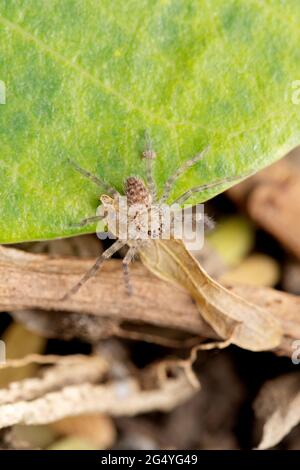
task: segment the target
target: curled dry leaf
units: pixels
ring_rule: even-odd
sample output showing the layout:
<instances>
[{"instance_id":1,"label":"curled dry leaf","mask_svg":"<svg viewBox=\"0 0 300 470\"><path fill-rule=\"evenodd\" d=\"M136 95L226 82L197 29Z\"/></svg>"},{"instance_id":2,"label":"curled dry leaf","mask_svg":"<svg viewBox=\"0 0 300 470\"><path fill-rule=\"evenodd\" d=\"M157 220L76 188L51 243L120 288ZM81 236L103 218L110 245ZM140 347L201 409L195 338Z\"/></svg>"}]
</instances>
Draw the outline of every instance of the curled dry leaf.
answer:
<instances>
[{"instance_id":1,"label":"curled dry leaf","mask_svg":"<svg viewBox=\"0 0 300 470\"><path fill-rule=\"evenodd\" d=\"M291 356L293 349L293 342L300 338L300 324L299 320L300 302L300 298L296 296L270 288L245 285L240 284L232 285L227 284L226 287L230 290L253 303L258 305L265 310L279 322L284 333L280 345L276 348L276 352L282 355Z\"/></svg>"},{"instance_id":2,"label":"curled dry leaf","mask_svg":"<svg viewBox=\"0 0 300 470\"><path fill-rule=\"evenodd\" d=\"M256 416L263 421L263 434L258 449L265 449L273 447L281 441L291 430L295 426L300 422L300 374L296 373L291 373L272 380L266 383L261 390L254 404Z\"/></svg>"},{"instance_id":3,"label":"curled dry leaf","mask_svg":"<svg viewBox=\"0 0 300 470\"><path fill-rule=\"evenodd\" d=\"M249 302L223 287L209 276L188 251L181 240L159 240L146 245L141 254L142 261L153 273L164 279L180 285L188 290L196 302L204 319L216 332L221 338L230 339L232 343L249 350L256 351L272 349L280 344L282 332L278 322L273 318L267 310Z\"/></svg>"}]
</instances>

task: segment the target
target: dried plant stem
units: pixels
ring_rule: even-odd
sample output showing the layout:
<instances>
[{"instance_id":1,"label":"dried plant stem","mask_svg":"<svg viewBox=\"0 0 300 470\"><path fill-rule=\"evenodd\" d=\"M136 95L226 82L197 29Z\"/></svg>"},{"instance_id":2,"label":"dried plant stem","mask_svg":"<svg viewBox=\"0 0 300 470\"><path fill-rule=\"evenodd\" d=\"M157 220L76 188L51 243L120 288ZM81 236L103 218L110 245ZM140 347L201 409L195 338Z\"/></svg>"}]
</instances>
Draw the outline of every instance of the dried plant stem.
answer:
<instances>
[{"instance_id":1,"label":"dried plant stem","mask_svg":"<svg viewBox=\"0 0 300 470\"><path fill-rule=\"evenodd\" d=\"M81 384L85 382L96 383L101 380L109 368L108 364L102 359L98 357L87 357L81 360L76 359L70 368L70 362L69 363L61 358L56 365L45 370L41 378L37 377L30 378L9 384L7 388L0 389L0 406L10 404L18 401L29 400L33 400L54 390L70 385L74 385Z\"/></svg>"},{"instance_id":2,"label":"dried plant stem","mask_svg":"<svg viewBox=\"0 0 300 470\"><path fill-rule=\"evenodd\" d=\"M134 295L129 297L124 288L121 262L117 260L109 260L104 264L102 269L95 278L89 280L76 295L63 302L60 300L64 293L77 282L79 277L87 271L94 261L75 258L51 257L44 255L31 254L17 250L0 247L0 310L5 311L18 311L26 309L37 309L49 311L77 312L81 314L92 314L117 323L128 322L134 322L173 329L196 335L215 337L211 329L202 319L189 295L182 289L175 288L169 284L161 281L149 272L139 263L132 266L131 273Z\"/></svg>"},{"instance_id":3,"label":"dried plant stem","mask_svg":"<svg viewBox=\"0 0 300 470\"><path fill-rule=\"evenodd\" d=\"M195 393L195 389L183 372L176 379L168 379L157 389L142 391L136 379L126 379L119 383L96 385L85 383L67 386L58 391L53 391L30 401L24 401L24 397L20 397L19 401L15 401L13 405L9 404L0 405L0 428L10 426L18 423L29 424L42 424L55 421L68 416L91 413L107 413L113 416L130 416L155 410L168 411L186 400Z\"/></svg>"},{"instance_id":4,"label":"dried plant stem","mask_svg":"<svg viewBox=\"0 0 300 470\"><path fill-rule=\"evenodd\" d=\"M110 260L103 266L103 270L86 284L78 294L63 303L58 299L73 285L81 274L87 271L93 261L74 258L52 258L46 255L36 255L9 248L0 247L0 310L5 311L20 311L26 309L38 309L51 312L51 311L94 315L119 326L111 329L111 334L118 334L118 327L123 323L128 323L169 329L177 332L215 340L217 336L201 317L195 304L187 292L166 282L160 280L147 271L141 264L137 263L132 267L132 282L135 294L128 298L122 280L121 262L117 260ZM300 321L299 317L300 301L299 297L268 288L261 288L235 285L230 287L234 292L252 302L265 308L280 321L284 334L284 339L279 349L282 354L290 355L292 341L300 337Z\"/></svg>"},{"instance_id":5,"label":"dried plant stem","mask_svg":"<svg viewBox=\"0 0 300 470\"><path fill-rule=\"evenodd\" d=\"M48 355L34 354L30 354L22 358L12 359L8 359L3 363L0 364L0 370L6 368L12 367L14 368L23 367L29 364L34 363L42 365L56 365L58 364L62 365L73 366L78 364L90 363L93 361L96 366L100 368L101 367L105 371L107 370L107 366L106 362L101 359L97 357L93 358L94 357L79 354L63 356L59 355Z\"/></svg>"}]
</instances>

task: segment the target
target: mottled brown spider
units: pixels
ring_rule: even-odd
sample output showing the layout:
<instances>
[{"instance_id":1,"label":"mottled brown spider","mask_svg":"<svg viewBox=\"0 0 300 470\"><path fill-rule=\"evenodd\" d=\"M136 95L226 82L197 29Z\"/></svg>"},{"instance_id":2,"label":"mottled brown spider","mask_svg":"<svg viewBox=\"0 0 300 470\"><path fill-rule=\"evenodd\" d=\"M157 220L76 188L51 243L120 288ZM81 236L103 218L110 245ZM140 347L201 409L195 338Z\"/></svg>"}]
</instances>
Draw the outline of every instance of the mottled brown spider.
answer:
<instances>
[{"instance_id":1,"label":"mottled brown spider","mask_svg":"<svg viewBox=\"0 0 300 470\"><path fill-rule=\"evenodd\" d=\"M148 134L146 134L146 145L142 155L147 165L147 184L140 177L130 176L125 180L124 191L128 209L125 219L120 208L122 197L120 193L106 182L82 168L75 162L69 160L73 167L82 175L88 178L105 191L100 197L102 214L84 219L77 226L82 226L105 219L108 231L112 232L116 240L111 246L98 257L95 263L69 292L61 300L66 300L70 295L74 295L101 267L104 261L111 257L124 246L128 245L128 250L123 260L123 268L125 284L128 294L132 293L129 277L129 265L143 245L150 239L165 238L164 227L164 209L169 198L173 185L182 174L201 160L209 150L206 148L182 165L166 182L161 195L158 199L153 173L153 163L156 158L156 154L152 147ZM190 189L172 202L181 206L194 194L202 191L220 186L228 182L235 181L242 178L234 176L225 178L221 180L201 185ZM126 222L127 231L120 236L120 226ZM211 222L208 217L204 215L204 221L210 228ZM145 221L147 221L147 229L145 229ZM172 235L172 223L170 237Z\"/></svg>"}]
</instances>

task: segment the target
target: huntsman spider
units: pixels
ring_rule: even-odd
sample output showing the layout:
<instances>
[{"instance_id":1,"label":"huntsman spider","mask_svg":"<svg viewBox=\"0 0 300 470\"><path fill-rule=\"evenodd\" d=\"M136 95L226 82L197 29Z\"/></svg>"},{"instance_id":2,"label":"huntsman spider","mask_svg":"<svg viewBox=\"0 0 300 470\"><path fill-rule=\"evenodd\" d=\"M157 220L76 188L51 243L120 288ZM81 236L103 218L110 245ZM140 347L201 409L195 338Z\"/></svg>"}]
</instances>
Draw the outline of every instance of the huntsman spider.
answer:
<instances>
[{"instance_id":1,"label":"huntsman spider","mask_svg":"<svg viewBox=\"0 0 300 470\"><path fill-rule=\"evenodd\" d=\"M198 153L192 158L183 163L166 182L161 196L157 197L156 185L153 175L153 164L156 158L156 154L152 147L150 138L146 134L146 145L141 155L146 162L146 182L135 176L130 176L125 180L124 189L125 197L128 210L125 215L128 229L121 237L117 227L124 223L124 214L122 217L120 209L122 197L120 193L105 181L82 168L74 161L69 160L72 166L83 176L89 179L105 191L100 197L102 214L86 218L76 225L81 227L105 219L108 231L112 233L116 241L97 258L95 263L61 300L66 300L69 296L73 295L92 277L97 273L104 263L123 247L127 245L129 249L122 261L125 285L128 295L132 293L129 277L129 265L144 245L150 239L165 238L164 215L164 209L169 198L174 184L186 171L203 159L208 151L208 147ZM191 196L209 189L216 188L230 182L241 180L241 176L225 177L215 182L211 182L189 189L173 201L172 205L182 206ZM210 228L212 221L204 214L204 224ZM157 222L148 224L151 218ZM172 221L171 221L170 235L172 236Z\"/></svg>"}]
</instances>

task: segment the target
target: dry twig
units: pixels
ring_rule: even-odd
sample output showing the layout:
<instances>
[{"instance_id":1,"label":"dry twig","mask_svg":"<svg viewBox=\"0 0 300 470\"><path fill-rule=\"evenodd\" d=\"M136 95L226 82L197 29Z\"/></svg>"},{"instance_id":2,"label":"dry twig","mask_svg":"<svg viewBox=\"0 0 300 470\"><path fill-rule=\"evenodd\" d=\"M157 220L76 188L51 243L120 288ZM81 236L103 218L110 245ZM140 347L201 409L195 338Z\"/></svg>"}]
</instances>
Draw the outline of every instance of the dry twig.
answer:
<instances>
[{"instance_id":1,"label":"dry twig","mask_svg":"<svg viewBox=\"0 0 300 470\"><path fill-rule=\"evenodd\" d=\"M77 295L63 304L59 299L66 290L81 273L85 272L91 261L72 258L58 258L52 259L46 255L35 255L17 250L0 247L0 310L5 311L21 311L25 309L36 309L52 312L60 312L65 315L71 315L73 311L84 316L89 315L104 321L112 329L106 331L106 335L117 334L123 324L136 326L142 337L141 326L149 326L158 330L168 330L213 340L217 339L215 332L204 321L189 294L182 289L160 280L147 271L141 264L137 263L133 266L132 277L135 294L129 298L124 290L119 260L110 260L96 278L87 283ZM300 302L299 297L268 288L261 288L238 285L229 287L236 293L251 302L264 307L271 315L279 320L285 336L279 348L283 354L290 355L292 341L300 337L300 323L299 316Z\"/></svg>"}]
</instances>

